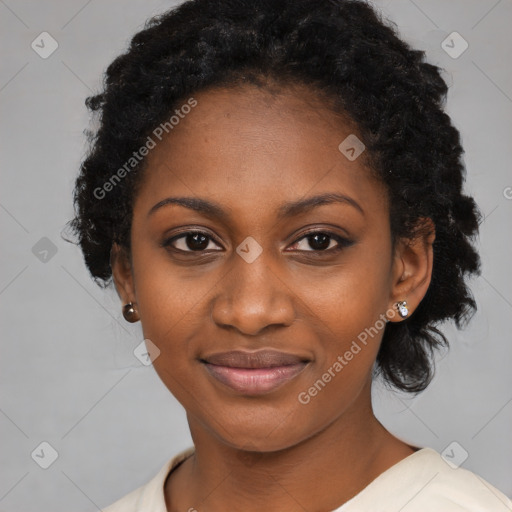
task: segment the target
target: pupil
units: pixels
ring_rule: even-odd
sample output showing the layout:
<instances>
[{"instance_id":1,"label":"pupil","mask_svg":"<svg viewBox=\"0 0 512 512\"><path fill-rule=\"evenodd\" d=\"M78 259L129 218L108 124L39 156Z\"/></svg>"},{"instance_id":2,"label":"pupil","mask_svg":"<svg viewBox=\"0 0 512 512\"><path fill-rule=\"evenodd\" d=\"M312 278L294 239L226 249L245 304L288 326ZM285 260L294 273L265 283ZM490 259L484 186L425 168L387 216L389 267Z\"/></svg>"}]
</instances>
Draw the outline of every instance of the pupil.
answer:
<instances>
[{"instance_id":1,"label":"pupil","mask_svg":"<svg viewBox=\"0 0 512 512\"><path fill-rule=\"evenodd\" d=\"M187 243L187 247L192 250L204 250L208 245L208 237L205 236L199 233L195 233L197 234L188 235L186 239Z\"/></svg>"},{"instance_id":2,"label":"pupil","mask_svg":"<svg viewBox=\"0 0 512 512\"><path fill-rule=\"evenodd\" d=\"M313 249L317 250L324 249L328 248L328 247L330 243L330 236L326 234L320 234L316 233L318 234L311 235L308 237L310 245ZM317 240L320 239L320 241Z\"/></svg>"}]
</instances>

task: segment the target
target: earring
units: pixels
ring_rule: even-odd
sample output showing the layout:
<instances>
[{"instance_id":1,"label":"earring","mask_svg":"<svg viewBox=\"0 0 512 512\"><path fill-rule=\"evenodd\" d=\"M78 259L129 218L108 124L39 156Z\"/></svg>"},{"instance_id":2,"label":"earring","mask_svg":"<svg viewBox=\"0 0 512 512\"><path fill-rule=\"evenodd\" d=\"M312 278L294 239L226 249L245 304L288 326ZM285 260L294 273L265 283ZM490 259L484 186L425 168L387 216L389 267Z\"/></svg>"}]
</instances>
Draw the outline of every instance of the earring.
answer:
<instances>
[{"instance_id":1,"label":"earring","mask_svg":"<svg viewBox=\"0 0 512 512\"><path fill-rule=\"evenodd\" d=\"M399 314L402 318L406 318L408 316L409 312L409 310L407 306L407 302L405 301L400 301L395 304L396 308L397 309Z\"/></svg>"},{"instance_id":2,"label":"earring","mask_svg":"<svg viewBox=\"0 0 512 512\"><path fill-rule=\"evenodd\" d=\"M132 301L123 306L123 315L126 321L133 323L137 322L140 319Z\"/></svg>"}]
</instances>

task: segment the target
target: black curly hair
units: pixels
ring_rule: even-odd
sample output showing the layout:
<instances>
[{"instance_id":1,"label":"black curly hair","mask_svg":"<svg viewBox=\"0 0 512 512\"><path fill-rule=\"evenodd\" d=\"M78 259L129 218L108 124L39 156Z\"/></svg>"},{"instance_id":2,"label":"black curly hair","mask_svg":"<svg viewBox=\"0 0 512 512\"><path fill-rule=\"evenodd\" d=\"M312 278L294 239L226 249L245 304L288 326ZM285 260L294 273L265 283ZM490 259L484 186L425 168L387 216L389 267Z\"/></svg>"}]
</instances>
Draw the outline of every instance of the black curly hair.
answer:
<instances>
[{"instance_id":1,"label":"black curly hair","mask_svg":"<svg viewBox=\"0 0 512 512\"><path fill-rule=\"evenodd\" d=\"M194 93L214 87L232 87L249 83L262 87L270 81L283 85L303 84L330 101L330 109L353 121L361 134L372 169L388 190L392 241L414 238L421 218L430 218L435 226L433 273L427 294L412 315L402 322L387 323L374 371L389 385L412 394L424 390L432 380L434 350L449 343L437 324L452 318L460 329L477 309L465 278L480 273L480 259L472 244L482 217L474 200L461 192L465 173L460 135L443 109L448 89L439 68L425 61L425 52L413 49L399 37L396 27L363 0L190 0L151 20L132 39L128 50L111 63L106 71L103 91L86 99L87 108L98 113L99 127L90 137L90 149L81 166L74 194L76 217L69 223L83 252L88 270L101 287L111 284L110 250L115 241L129 250L132 203L145 166L143 158L109 188L104 187L146 141L148 136Z\"/></svg>"}]
</instances>

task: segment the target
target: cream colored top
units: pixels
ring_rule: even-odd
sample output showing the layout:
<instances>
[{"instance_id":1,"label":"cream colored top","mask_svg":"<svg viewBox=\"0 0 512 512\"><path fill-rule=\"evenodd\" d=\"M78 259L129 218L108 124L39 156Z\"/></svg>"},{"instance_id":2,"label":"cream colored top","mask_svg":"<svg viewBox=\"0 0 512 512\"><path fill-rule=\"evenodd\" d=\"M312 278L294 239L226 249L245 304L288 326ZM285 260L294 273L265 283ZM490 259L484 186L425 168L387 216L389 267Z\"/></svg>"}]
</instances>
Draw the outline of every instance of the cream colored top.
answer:
<instances>
[{"instance_id":1,"label":"cream colored top","mask_svg":"<svg viewBox=\"0 0 512 512\"><path fill-rule=\"evenodd\" d=\"M419 450L400 461L382 473L354 497L332 512L460 512L464 511L475 512L512 512L512 501L500 491L474 473L463 468L452 468L437 451L427 447ZM182 452L167 462L153 479L109 506L102 512L167 512L164 496L164 483L169 473L180 463L191 455L194 451L193 447Z\"/></svg>"}]
</instances>

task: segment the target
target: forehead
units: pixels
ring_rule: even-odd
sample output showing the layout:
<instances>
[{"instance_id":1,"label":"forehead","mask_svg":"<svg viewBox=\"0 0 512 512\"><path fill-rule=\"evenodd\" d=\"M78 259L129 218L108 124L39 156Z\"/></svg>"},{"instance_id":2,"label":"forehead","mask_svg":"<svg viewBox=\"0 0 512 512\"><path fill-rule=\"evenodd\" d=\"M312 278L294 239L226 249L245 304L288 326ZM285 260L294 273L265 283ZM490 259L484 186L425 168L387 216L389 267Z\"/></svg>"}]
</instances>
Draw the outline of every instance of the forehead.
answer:
<instances>
[{"instance_id":1,"label":"forehead","mask_svg":"<svg viewBox=\"0 0 512 512\"><path fill-rule=\"evenodd\" d=\"M144 178L135 205L149 210L154 204L168 196L184 196L208 197L224 206L234 214L250 212L277 212L282 203L318 193L338 193L347 195L362 203L373 202L373 207L386 207L382 185L375 180L367 167L364 152L352 162L340 151L339 146L348 137L357 137L357 129L349 120L331 111L321 99L305 87L295 87L275 92L253 86L243 86L230 89L215 89L192 95L197 105L180 116L179 121L157 143L148 155Z\"/></svg>"}]
</instances>

